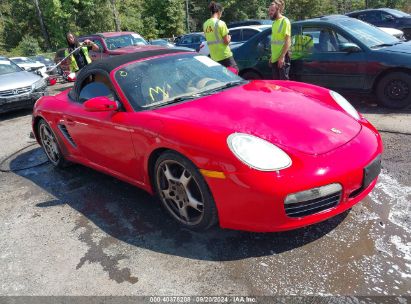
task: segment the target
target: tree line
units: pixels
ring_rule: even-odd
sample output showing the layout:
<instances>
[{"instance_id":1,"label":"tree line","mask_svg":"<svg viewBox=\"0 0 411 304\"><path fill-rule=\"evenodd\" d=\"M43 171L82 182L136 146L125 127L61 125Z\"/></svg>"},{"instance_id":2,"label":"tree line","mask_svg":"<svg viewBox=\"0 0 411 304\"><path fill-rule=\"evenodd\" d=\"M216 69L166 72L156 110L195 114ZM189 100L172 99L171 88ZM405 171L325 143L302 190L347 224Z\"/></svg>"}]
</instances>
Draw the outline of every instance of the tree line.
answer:
<instances>
[{"instance_id":1,"label":"tree line","mask_svg":"<svg viewBox=\"0 0 411 304\"><path fill-rule=\"evenodd\" d=\"M178 36L187 32L202 31L202 24L209 16L208 6L209 0L53 0L0 0L0 53L21 53L47 51L53 51L66 45L65 35L69 30L75 34L82 34L111 31L132 31L140 34L147 39ZM353 10L376 7L389 7L411 12L411 5L408 0L285 0L286 6L285 15L292 20L299 20L328 14L345 13ZM223 20L228 23L232 21L248 19L267 19L267 9L272 0L221 0L224 9Z\"/></svg>"}]
</instances>

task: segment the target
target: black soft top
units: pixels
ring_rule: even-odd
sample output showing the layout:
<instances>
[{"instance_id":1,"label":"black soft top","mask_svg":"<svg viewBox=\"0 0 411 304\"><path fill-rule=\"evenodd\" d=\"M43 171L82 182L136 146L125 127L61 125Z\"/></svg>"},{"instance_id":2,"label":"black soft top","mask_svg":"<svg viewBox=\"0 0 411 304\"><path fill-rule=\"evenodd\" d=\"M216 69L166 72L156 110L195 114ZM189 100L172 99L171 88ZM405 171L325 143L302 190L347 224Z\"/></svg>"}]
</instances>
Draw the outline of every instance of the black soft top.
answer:
<instances>
[{"instance_id":1,"label":"black soft top","mask_svg":"<svg viewBox=\"0 0 411 304\"><path fill-rule=\"evenodd\" d=\"M87 79L90 73L99 72L107 73L107 77L111 71L124 64L135 61L143 59L157 56L161 55L191 52L186 49L181 48L165 48L162 47L158 48L149 48L146 50L140 50L133 53L122 55L113 56L105 59L97 60L83 67L77 77L77 79L74 85L74 89L68 95L77 102L78 97L82 87L83 82ZM193 52L191 53L198 54Z\"/></svg>"},{"instance_id":2,"label":"black soft top","mask_svg":"<svg viewBox=\"0 0 411 304\"><path fill-rule=\"evenodd\" d=\"M98 69L102 69L109 73L116 68L120 66L129 62L135 61L147 58L161 55L177 53L188 52L187 50L176 48L158 48L154 49L150 49L143 51L138 51L134 53L131 53L123 55L119 55L95 61L89 65L90 70L98 66Z\"/></svg>"}]
</instances>

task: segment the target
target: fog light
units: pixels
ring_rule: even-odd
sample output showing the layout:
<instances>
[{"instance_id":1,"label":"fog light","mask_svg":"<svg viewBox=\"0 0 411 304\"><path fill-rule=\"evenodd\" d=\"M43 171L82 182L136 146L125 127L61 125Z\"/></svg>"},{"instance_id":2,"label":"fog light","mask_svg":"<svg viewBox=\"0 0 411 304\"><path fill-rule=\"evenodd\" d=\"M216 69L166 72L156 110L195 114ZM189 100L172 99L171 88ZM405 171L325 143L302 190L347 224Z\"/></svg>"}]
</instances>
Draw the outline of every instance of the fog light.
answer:
<instances>
[{"instance_id":1,"label":"fog light","mask_svg":"<svg viewBox=\"0 0 411 304\"><path fill-rule=\"evenodd\" d=\"M333 183L335 184L331 184L324 186L296 193L288 195L285 201L285 204L294 204L306 201L314 200L323 197L336 193L342 190L342 186L337 183Z\"/></svg>"}]
</instances>

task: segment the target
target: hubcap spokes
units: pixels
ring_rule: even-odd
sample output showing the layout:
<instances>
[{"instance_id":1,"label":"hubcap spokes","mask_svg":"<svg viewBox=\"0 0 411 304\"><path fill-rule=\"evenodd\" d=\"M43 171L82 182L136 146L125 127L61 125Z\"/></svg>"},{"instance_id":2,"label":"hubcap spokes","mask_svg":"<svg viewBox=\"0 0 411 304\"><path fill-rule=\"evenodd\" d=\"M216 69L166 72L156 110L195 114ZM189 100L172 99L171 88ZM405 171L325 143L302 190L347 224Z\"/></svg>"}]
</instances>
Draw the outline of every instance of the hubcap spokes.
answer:
<instances>
[{"instance_id":1,"label":"hubcap spokes","mask_svg":"<svg viewBox=\"0 0 411 304\"><path fill-rule=\"evenodd\" d=\"M197 182L192 174L179 163L175 161L168 160L163 162L159 167L157 173L157 182L160 187L161 198L166 207L177 220L189 225L194 225L200 222L203 216L203 209L204 205L203 200L203 196Z\"/></svg>"},{"instance_id":2,"label":"hubcap spokes","mask_svg":"<svg viewBox=\"0 0 411 304\"><path fill-rule=\"evenodd\" d=\"M51 132L47 126L43 124L40 128L40 137L45 151L50 161L55 164L59 161L60 155L58 149L57 144Z\"/></svg>"},{"instance_id":3,"label":"hubcap spokes","mask_svg":"<svg viewBox=\"0 0 411 304\"><path fill-rule=\"evenodd\" d=\"M386 94L389 98L397 100L402 100L406 98L409 94L410 93L410 89L408 85L404 81L400 80L394 80L390 83L389 83L386 89Z\"/></svg>"}]
</instances>

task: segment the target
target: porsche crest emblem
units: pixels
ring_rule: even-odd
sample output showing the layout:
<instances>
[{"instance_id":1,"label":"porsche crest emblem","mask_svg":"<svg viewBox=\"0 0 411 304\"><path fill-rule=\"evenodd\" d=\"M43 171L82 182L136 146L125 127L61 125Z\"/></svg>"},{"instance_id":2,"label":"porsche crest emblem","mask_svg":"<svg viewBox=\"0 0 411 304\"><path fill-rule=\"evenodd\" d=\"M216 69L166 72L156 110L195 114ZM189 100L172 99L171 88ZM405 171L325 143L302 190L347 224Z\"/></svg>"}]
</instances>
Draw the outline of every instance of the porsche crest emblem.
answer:
<instances>
[{"instance_id":1,"label":"porsche crest emblem","mask_svg":"<svg viewBox=\"0 0 411 304\"><path fill-rule=\"evenodd\" d=\"M342 134L342 131L338 130L340 129L335 128L331 128L331 131L336 134Z\"/></svg>"}]
</instances>

